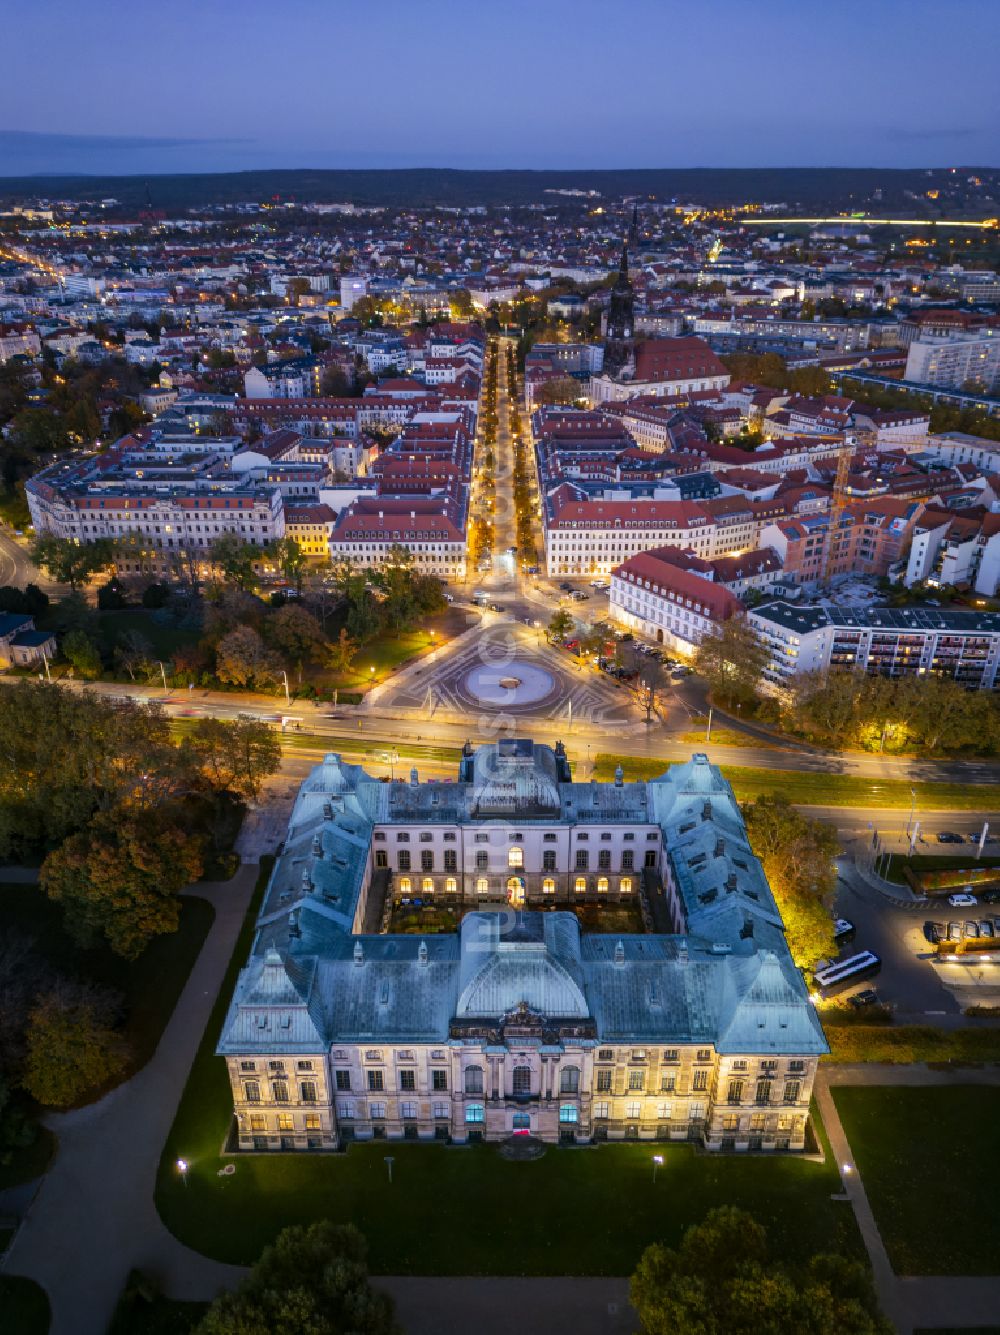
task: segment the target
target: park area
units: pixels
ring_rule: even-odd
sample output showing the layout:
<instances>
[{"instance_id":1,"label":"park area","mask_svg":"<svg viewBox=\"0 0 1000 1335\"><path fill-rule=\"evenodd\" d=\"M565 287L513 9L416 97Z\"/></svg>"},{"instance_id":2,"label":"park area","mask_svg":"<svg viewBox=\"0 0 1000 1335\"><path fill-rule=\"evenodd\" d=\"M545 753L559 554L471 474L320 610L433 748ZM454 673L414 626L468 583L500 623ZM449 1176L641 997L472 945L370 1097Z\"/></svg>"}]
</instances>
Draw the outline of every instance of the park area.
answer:
<instances>
[{"instance_id":1,"label":"park area","mask_svg":"<svg viewBox=\"0 0 1000 1335\"><path fill-rule=\"evenodd\" d=\"M902 1275L996 1275L1000 1266L1000 1223L993 1170L1000 1159L1000 1087L993 1085L953 1085L940 1087L840 1086L831 1091L894 1271Z\"/></svg>"}]
</instances>

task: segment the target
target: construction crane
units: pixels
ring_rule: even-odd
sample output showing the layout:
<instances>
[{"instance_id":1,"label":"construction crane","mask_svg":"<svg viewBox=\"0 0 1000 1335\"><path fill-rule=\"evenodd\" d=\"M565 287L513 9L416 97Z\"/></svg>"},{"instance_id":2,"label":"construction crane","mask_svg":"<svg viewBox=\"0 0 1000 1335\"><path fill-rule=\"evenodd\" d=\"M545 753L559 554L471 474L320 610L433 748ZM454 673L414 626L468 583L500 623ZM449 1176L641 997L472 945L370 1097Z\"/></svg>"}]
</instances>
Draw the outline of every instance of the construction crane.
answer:
<instances>
[{"instance_id":1,"label":"construction crane","mask_svg":"<svg viewBox=\"0 0 1000 1335\"><path fill-rule=\"evenodd\" d=\"M857 442L854 435L846 434L837 452L837 466L830 503L828 528L820 579L821 586L828 587L833 561L834 545L840 526L840 522L848 503L848 483L850 468Z\"/></svg>"}]
</instances>

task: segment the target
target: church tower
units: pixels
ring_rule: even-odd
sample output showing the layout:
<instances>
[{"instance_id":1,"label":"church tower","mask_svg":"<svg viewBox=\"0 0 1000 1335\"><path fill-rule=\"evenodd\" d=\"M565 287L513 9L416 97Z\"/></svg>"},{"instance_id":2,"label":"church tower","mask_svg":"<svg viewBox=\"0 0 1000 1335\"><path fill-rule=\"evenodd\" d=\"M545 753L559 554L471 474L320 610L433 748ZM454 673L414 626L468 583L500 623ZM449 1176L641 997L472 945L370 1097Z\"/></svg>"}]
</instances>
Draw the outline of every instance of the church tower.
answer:
<instances>
[{"instance_id":1,"label":"church tower","mask_svg":"<svg viewBox=\"0 0 1000 1335\"><path fill-rule=\"evenodd\" d=\"M632 359L634 331L634 294L628 271L628 246L623 245L618 275L612 288L607 319L604 365L605 373L615 375Z\"/></svg>"},{"instance_id":2,"label":"church tower","mask_svg":"<svg viewBox=\"0 0 1000 1335\"><path fill-rule=\"evenodd\" d=\"M632 219L629 230L627 244L629 248L634 254L639 250L640 243L639 222L638 207L636 202L633 207Z\"/></svg>"}]
</instances>

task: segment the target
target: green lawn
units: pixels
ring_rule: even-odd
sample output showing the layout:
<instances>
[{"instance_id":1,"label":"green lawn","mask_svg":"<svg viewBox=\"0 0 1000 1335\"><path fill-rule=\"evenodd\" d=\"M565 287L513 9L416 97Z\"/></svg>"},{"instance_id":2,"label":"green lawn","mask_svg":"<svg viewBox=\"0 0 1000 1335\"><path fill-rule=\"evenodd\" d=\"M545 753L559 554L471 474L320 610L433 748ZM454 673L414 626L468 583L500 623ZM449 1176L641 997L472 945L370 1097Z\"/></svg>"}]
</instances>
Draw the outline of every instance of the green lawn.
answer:
<instances>
[{"instance_id":1,"label":"green lawn","mask_svg":"<svg viewBox=\"0 0 1000 1335\"><path fill-rule=\"evenodd\" d=\"M45 1292L35 1281L24 1277L2 1274L0 1278L0 1327L6 1335L47 1335L50 1325L51 1314L49 1301Z\"/></svg>"},{"instance_id":2,"label":"green lawn","mask_svg":"<svg viewBox=\"0 0 1000 1335\"><path fill-rule=\"evenodd\" d=\"M816 1249L863 1254L849 1206L829 1199L840 1184L833 1166L793 1157L699 1155L691 1146L646 1143L575 1149L550 1149L539 1162L512 1164L500 1158L494 1146L457 1147L379 1142L352 1146L346 1154L247 1155L224 1161L219 1154L231 1120L231 1097L224 1064L213 1052L235 980L252 940L255 915L270 869L266 863L187 1083L161 1159L156 1199L163 1222L185 1243L220 1260L250 1264L284 1225L322 1218L355 1222L369 1237L373 1273L627 1274L645 1245L661 1236L676 1242L682 1230L716 1204L736 1202L753 1211L772 1232L776 1249L803 1257ZM654 1189L652 1182L652 1153L667 1157ZM191 1164L186 1185L174 1168L180 1156ZM394 1157L394 1182L389 1187L384 1159L387 1152ZM217 1175L224 1162L235 1162L237 1172L229 1178ZM572 1227L577 1220L599 1219L597 1227Z\"/></svg>"},{"instance_id":3,"label":"green lawn","mask_svg":"<svg viewBox=\"0 0 1000 1335\"><path fill-rule=\"evenodd\" d=\"M837 1063L869 1062L907 1065L918 1062L967 1064L1000 1063L1000 1027L994 1025L945 1029L929 1025L896 1025L856 1023L837 1023L828 1010L821 1010L825 1032L832 1052L821 1060Z\"/></svg>"},{"instance_id":4,"label":"green lawn","mask_svg":"<svg viewBox=\"0 0 1000 1335\"><path fill-rule=\"evenodd\" d=\"M1000 1087L961 1085L940 1088L835 1086L832 1093L894 1270L900 1275L997 1275L1000 1271L1000 1222L994 1178L995 1166L1000 1158Z\"/></svg>"},{"instance_id":5,"label":"green lawn","mask_svg":"<svg viewBox=\"0 0 1000 1335\"><path fill-rule=\"evenodd\" d=\"M739 801L750 800L764 794L778 794L799 805L843 806L869 808L910 808L912 787L916 790L918 810L990 810L996 803L996 785L861 778L847 775L724 765L723 772ZM623 757L601 752L595 761L595 779L606 780L613 778L616 765L621 764L626 780L653 779L666 771L672 762L665 760Z\"/></svg>"}]
</instances>

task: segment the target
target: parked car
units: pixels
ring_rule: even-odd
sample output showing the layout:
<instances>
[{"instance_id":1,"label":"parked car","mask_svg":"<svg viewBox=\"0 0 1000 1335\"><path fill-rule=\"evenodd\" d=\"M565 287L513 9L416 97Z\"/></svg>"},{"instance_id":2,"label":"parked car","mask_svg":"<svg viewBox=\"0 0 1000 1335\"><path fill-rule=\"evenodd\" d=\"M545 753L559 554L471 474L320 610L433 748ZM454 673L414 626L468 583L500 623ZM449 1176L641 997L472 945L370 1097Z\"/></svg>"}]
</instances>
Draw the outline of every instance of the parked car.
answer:
<instances>
[{"instance_id":1,"label":"parked car","mask_svg":"<svg viewBox=\"0 0 1000 1335\"><path fill-rule=\"evenodd\" d=\"M923 926L924 935L926 940L932 944L935 944L946 937L947 933L947 925L939 922L931 921L926 921Z\"/></svg>"},{"instance_id":2,"label":"parked car","mask_svg":"<svg viewBox=\"0 0 1000 1335\"><path fill-rule=\"evenodd\" d=\"M979 921L979 937L993 939L995 935L993 923L991 919L983 919Z\"/></svg>"},{"instance_id":3,"label":"parked car","mask_svg":"<svg viewBox=\"0 0 1000 1335\"><path fill-rule=\"evenodd\" d=\"M855 994L848 998L848 1004L857 1009L861 1009L871 1005L879 1004L880 999L875 989L869 988Z\"/></svg>"},{"instance_id":4,"label":"parked car","mask_svg":"<svg viewBox=\"0 0 1000 1335\"><path fill-rule=\"evenodd\" d=\"M981 899L987 903L1000 903L1000 890L996 889L989 889L982 893Z\"/></svg>"},{"instance_id":5,"label":"parked car","mask_svg":"<svg viewBox=\"0 0 1000 1335\"><path fill-rule=\"evenodd\" d=\"M964 843L963 835L950 831L940 831L936 837L938 843L946 844Z\"/></svg>"},{"instance_id":6,"label":"parked car","mask_svg":"<svg viewBox=\"0 0 1000 1335\"><path fill-rule=\"evenodd\" d=\"M973 920L967 920L964 924L963 934L966 939L978 939L979 935L979 930L978 923Z\"/></svg>"},{"instance_id":7,"label":"parked car","mask_svg":"<svg viewBox=\"0 0 1000 1335\"><path fill-rule=\"evenodd\" d=\"M976 896L966 891L950 894L948 902L953 907L968 907L975 906L978 902Z\"/></svg>"},{"instance_id":8,"label":"parked car","mask_svg":"<svg viewBox=\"0 0 1000 1335\"><path fill-rule=\"evenodd\" d=\"M947 926L947 941L954 942L960 941L962 937L961 924L954 921L950 921Z\"/></svg>"}]
</instances>

